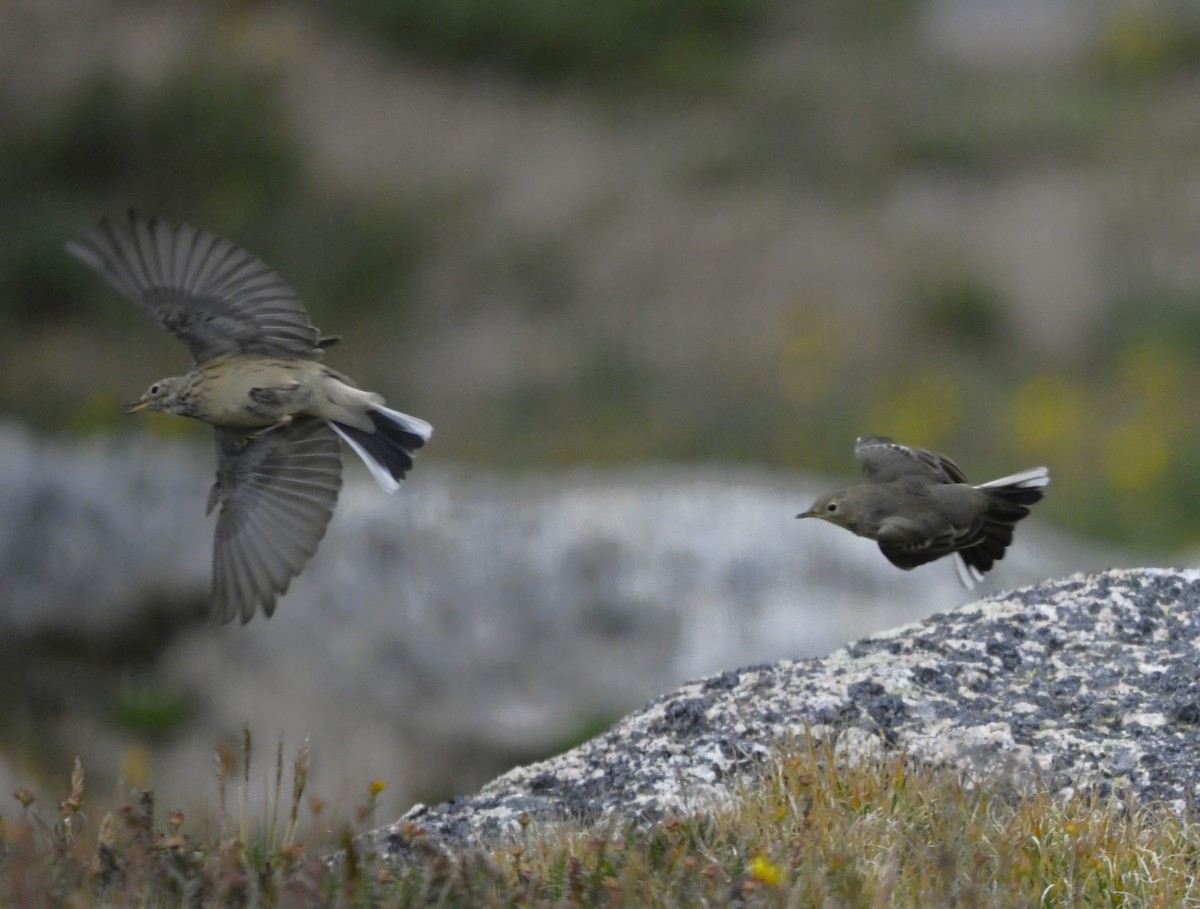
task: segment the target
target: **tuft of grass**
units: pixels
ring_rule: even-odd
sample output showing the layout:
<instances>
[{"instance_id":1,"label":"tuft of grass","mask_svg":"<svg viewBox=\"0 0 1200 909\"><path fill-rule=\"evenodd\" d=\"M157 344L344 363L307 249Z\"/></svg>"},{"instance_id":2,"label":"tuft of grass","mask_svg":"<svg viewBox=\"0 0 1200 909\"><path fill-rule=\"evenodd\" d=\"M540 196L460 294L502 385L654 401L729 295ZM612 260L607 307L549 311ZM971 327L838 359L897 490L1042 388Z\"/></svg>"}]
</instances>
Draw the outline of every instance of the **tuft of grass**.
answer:
<instances>
[{"instance_id":1,"label":"tuft of grass","mask_svg":"<svg viewBox=\"0 0 1200 909\"><path fill-rule=\"evenodd\" d=\"M134 907L211 906L341 906L377 904L362 901L361 866L331 865L322 856L372 824L382 782L370 783L365 801L354 811L354 821L339 823L311 849L298 840L311 764L311 749L306 741L291 763L291 788L287 792L283 742L277 744L265 816L253 820L247 807L254 751L252 733L245 727L240 746L221 746L214 755L220 808L215 826L205 821L196 831L181 810L171 810L160 818L153 790L141 790L128 805L103 813L97 823L89 813L83 766L77 757L67 794L50 816L43 812L34 791L24 786L11 793L18 807L12 815L0 810L0 906ZM324 830L325 801L310 797L306 805L313 830Z\"/></svg>"},{"instance_id":2,"label":"tuft of grass","mask_svg":"<svg viewBox=\"0 0 1200 909\"><path fill-rule=\"evenodd\" d=\"M953 772L921 766L901 755L882 753L849 767L828 744L791 744L759 785L741 792L732 808L709 815L670 818L646 831L579 832L523 845L493 857L510 888L557 905L674 906L678 905L992 907L1047 905L1190 905L1200 896L1200 826L1160 805L1142 807L1084 792L1059 802L1043 790L1024 795L969 784Z\"/></svg>"},{"instance_id":3,"label":"tuft of grass","mask_svg":"<svg viewBox=\"0 0 1200 909\"><path fill-rule=\"evenodd\" d=\"M408 863L388 865L354 832L371 824L381 781L370 783L366 803L337 831L338 858L327 862L294 839L310 766L307 744L293 762L291 798L285 801L283 747L275 749L274 812L259 834L226 813L226 787L249 784L252 739L247 729L240 747L218 753L221 830L198 838L177 810L156 822L154 793L143 791L133 804L104 816L94 830L86 811L83 768L77 761L68 792L50 821L42 820L33 793L18 789L16 815L0 819L0 905L99 907L104 906L555 907L810 906L862 907L1186 906L1200 901L1200 824L1167 808L1082 793L1056 800L1043 790L1017 795L1009 787L973 785L950 770L930 768L883 750L850 764L829 742L788 742L757 784L738 791L730 805L713 811L672 817L645 829L629 826L540 830L529 821L510 845L453 854L435 845L422 827L411 823L400 833L410 846ZM288 815L281 837L276 821L284 804ZM313 799L309 809L318 816L324 804Z\"/></svg>"}]
</instances>

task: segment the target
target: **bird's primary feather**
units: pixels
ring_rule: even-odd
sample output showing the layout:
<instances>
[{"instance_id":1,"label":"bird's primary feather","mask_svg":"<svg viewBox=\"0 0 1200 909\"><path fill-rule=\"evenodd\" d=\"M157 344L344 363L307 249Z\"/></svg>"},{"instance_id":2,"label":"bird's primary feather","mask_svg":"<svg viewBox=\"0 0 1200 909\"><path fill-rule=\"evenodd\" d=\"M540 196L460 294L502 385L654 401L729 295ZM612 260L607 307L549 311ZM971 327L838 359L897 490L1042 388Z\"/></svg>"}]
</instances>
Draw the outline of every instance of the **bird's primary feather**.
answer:
<instances>
[{"instance_id":1,"label":"bird's primary feather","mask_svg":"<svg viewBox=\"0 0 1200 909\"><path fill-rule=\"evenodd\" d=\"M321 338L294 290L266 263L210 231L154 218L145 219L131 210L124 222L105 217L66 246L69 253L95 271L158 322L164 329L183 340L197 363L241 353L311 358L322 356Z\"/></svg>"},{"instance_id":2,"label":"bird's primary feather","mask_svg":"<svg viewBox=\"0 0 1200 909\"><path fill-rule=\"evenodd\" d=\"M260 607L268 617L273 614L276 597L284 593L316 549L325 532L341 488L341 457L337 436L322 419L303 418L260 436L248 431L216 427L218 474L208 507L220 504L213 554L212 604L214 621L225 622L237 616L245 624Z\"/></svg>"}]
</instances>

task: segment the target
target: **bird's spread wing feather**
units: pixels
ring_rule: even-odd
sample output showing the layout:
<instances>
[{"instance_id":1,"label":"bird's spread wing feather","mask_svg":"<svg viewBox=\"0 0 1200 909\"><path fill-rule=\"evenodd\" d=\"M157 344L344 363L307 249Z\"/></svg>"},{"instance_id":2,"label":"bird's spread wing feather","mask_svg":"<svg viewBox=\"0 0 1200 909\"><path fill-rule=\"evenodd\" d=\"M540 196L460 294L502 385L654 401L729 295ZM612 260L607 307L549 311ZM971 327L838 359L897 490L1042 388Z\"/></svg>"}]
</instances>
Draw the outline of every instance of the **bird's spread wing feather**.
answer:
<instances>
[{"instance_id":1,"label":"bird's spread wing feather","mask_svg":"<svg viewBox=\"0 0 1200 909\"><path fill-rule=\"evenodd\" d=\"M169 223L156 218L144 219L131 210L126 220L103 219L66 246L69 253L95 271L188 346L197 363L239 353L314 358L321 356L319 335L293 289L272 268L224 238L189 225Z\"/></svg>"},{"instance_id":2,"label":"bird's spread wing feather","mask_svg":"<svg viewBox=\"0 0 1200 909\"><path fill-rule=\"evenodd\" d=\"M260 606L268 617L273 613L276 597L282 594L315 551L326 530L341 487L341 457L337 434L321 420L307 417L259 436L247 431L216 427L218 464L217 479L208 507L220 504L213 555L213 619L222 623L237 617L245 624Z\"/></svg>"},{"instance_id":3,"label":"bird's spread wing feather","mask_svg":"<svg viewBox=\"0 0 1200 909\"><path fill-rule=\"evenodd\" d=\"M932 451L900 444L887 436L862 436L856 441L855 455L862 464L864 474L869 482L880 483L891 482L906 476L921 476L938 483L966 483L966 477L962 470L948 457Z\"/></svg>"}]
</instances>

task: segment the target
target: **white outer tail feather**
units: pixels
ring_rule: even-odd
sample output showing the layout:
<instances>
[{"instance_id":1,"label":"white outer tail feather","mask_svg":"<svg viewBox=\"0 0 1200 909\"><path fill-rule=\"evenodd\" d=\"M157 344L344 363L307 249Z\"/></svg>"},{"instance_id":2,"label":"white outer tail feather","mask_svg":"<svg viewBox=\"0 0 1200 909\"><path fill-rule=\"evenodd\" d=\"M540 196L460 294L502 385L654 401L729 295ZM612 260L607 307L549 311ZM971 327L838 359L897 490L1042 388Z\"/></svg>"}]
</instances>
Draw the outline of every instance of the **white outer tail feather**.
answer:
<instances>
[{"instance_id":1,"label":"white outer tail feather","mask_svg":"<svg viewBox=\"0 0 1200 909\"><path fill-rule=\"evenodd\" d=\"M407 431L419 436L427 443L431 437L434 430L431 424L419 418L396 411L381 405L376 405L372 410L390 417L393 421L399 424Z\"/></svg>"},{"instance_id":2,"label":"white outer tail feather","mask_svg":"<svg viewBox=\"0 0 1200 909\"><path fill-rule=\"evenodd\" d=\"M373 458L352 438L335 423L328 423L338 434L356 453L368 468L379 485L389 494L395 493L400 487L400 482L395 479L387 469ZM426 442L432 437L432 425L423 420L380 405L373 405L370 410L386 416L398 424L405 430L419 436Z\"/></svg>"},{"instance_id":3,"label":"white outer tail feather","mask_svg":"<svg viewBox=\"0 0 1200 909\"><path fill-rule=\"evenodd\" d=\"M968 565L959 552L954 554L953 561L957 577L961 585L967 590L973 590L976 584L984 580L984 575L978 568Z\"/></svg>"},{"instance_id":4,"label":"white outer tail feather","mask_svg":"<svg viewBox=\"0 0 1200 909\"><path fill-rule=\"evenodd\" d=\"M1048 468L1042 466L1025 470L1018 473L987 482L975 487L979 489L993 488L1005 486L1017 486L1023 488L1043 488L1049 485L1050 479Z\"/></svg>"},{"instance_id":5,"label":"white outer tail feather","mask_svg":"<svg viewBox=\"0 0 1200 909\"><path fill-rule=\"evenodd\" d=\"M335 423L329 423L336 433L353 449L370 471L372 475L383 489L390 494L395 493L400 487L400 483L392 477L390 473L376 461L352 438L348 435Z\"/></svg>"}]
</instances>

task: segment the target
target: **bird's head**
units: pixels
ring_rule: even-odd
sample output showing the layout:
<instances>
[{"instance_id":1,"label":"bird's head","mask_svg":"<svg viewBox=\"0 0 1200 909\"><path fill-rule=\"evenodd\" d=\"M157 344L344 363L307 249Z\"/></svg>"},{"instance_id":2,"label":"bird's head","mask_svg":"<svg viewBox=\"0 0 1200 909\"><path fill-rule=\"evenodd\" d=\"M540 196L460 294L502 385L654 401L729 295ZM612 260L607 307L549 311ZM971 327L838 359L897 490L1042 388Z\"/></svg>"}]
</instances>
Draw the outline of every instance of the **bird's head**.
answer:
<instances>
[{"instance_id":1,"label":"bird's head","mask_svg":"<svg viewBox=\"0 0 1200 909\"><path fill-rule=\"evenodd\" d=\"M843 527L853 530L856 522L856 514L849 501L852 496L851 489L837 489L819 497L808 510L796 515L797 518L818 518Z\"/></svg>"},{"instance_id":2,"label":"bird's head","mask_svg":"<svg viewBox=\"0 0 1200 909\"><path fill-rule=\"evenodd\" d=\"M148 410L155 411L172 412L175 406L178 394L183 384L183 377L172 377L158 380L149 386L147 390L138 400L127 405L125 409L125 414L133 414Z\"/></svg>"}]
</instances>

